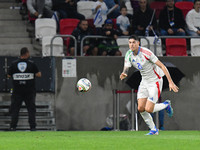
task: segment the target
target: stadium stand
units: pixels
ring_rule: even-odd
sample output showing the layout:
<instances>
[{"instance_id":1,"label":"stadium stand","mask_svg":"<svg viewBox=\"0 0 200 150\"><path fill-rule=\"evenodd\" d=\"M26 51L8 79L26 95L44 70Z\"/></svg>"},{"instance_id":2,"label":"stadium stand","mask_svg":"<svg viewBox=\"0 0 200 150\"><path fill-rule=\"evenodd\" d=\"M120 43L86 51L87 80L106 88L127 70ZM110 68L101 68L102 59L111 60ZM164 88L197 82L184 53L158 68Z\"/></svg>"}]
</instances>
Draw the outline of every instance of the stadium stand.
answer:
<instances>
[{"instance_id":1,"label":"stadium stand","mask_svg":"<svg viewBox=\"0 0 200 150\"><path fill-rule=\"evenodd\" d=\"M186 39L182 38L172 39L174 38L168 38L165 40L166 46L166 55L169 56L188 56L187 53L187 46Z\"/></svg>"},{"instance_id":2,"label":"stadium stand","mask_svg":"<svg viewBox=\"0 0 200 150\"><path fill-rule=\"evenodd\" d=\"M158 21L160 12L164 7L165 5L166 7L166 2L165 2L153 1L155 2L151 2L150 5L151 9L155 10L153 9L157 10L155 12L156 18Z\"/></svg>"},{"instance_id":3,"label":"stadium stand","mask_svg":"<svg viewBox=\"0 0 200 150\"><path fill-rule=\"evenodd\" d=\"M192 10L193 8L194 3L192 2L183 1L181 2L176 2L175 5L176 7L182 10L184 17L185 18L189 10L190 12L191 8Z\"/></svg>"},{"instance_id":4,"label":"stadium stand","mask_svg":"<svg viewBox=\"0 0 200 150\"><path fill-rule=\"evenodd\" d=\"M162 42L160 39L158 43L157 41L156 48L156 53L155 54L154 48L154 43L155 37L151 36L152 37L148 36L150 37L145 37L149 40L150 44L150 50L152 50L155 55L156 54L158 56L163 56L162 47ZM141 46L145 47L149 47L148 46L147 40L146 40L143 38L141 38L140 43L141 41Z\"/></svg>"},{"instance_id":5,"label":"stadium stand","mask_svg":"<svg viewBox=\"0 0 200 150\"><path fill-rule=\"evenodd\" d=\"M192 38L190 39L191 51L191 56L200 56L200 40L196 38Z\"/></svg>"},{"instance_id":6,"label":"stadium stand","mask_svg":"<svg viewBox=\"0 0 200 150\"><path fill-rule=\"evenodd\" d=\"M36 19L35 24L35 37L36 39L40 39L44 37L45 36L52 36L56 35L57 31L56 33L56 21L54 19L44 18L39 18L41 19Z\"/></svg>"},{"instance_id":7,"label":"stadium stand","mask_svg":"<svg viewBox=\"0 0 200 150\"><path fill-rule=\"evenodd\" d=\"M52 52L52 56L64 56L63 49L63 39L60 37L56 37L53 41L53 45L52 50L53 50ZM51 46L50 48L51 41L53 37L54 36L45 36L44 38L43 36L42 43L42 56L51 56Z\"/></svg>"},{"instance_id":8,"label":"stadium stand","mask_svg":"<svg viewBox=\"0 0 200 150\"><path fill-rule=\"evenodd\" d=\"M129 1L125 2L125 6L127 7L127 12L128 14L132 14L133 16L134 11L131 5L131 2L127 2Z\"/></svg>"}]
</instances>

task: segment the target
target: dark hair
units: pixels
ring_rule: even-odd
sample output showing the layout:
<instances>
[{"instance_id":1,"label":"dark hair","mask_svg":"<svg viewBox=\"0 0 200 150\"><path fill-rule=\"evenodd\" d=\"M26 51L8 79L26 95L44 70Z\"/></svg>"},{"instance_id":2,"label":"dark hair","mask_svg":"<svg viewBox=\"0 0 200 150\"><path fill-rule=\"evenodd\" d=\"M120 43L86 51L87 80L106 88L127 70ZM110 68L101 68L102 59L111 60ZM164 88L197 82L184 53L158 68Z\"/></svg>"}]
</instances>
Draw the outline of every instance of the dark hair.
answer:
<instances>
[{"instance_id":1,"label":"dark hair","mask_svg":"<svg viewBox=\"0 0 200 150\"><path fill-rule=\"evenodd\" d=\"M124 7L127 11L127 7L125 5L120 7L120 12Z\"/></svg>"},{"instance_id":2,"label":"dark hair","mask_svg":"<svg viewBox=\"0 0 200 150\"><path fill-rule=\"evenodd\" d=\"M23 47L20 52L20 56L22 56L29 52L29 51L27 47Z\"/></svg>"},{"instance_id":3,"label":"dark hair","mask_svg":"<svg viewBox=\"0 0 200 150\"><path fill-rule=\"evenodd\" d=\"M129 40L132 39L139 41L139 37L138 36L134 34L135 35L131 35L129 38Z\"/></svg>"},{"instance_id":4,"label":"dark hair","mask_svg":"<svg viewBox=\"0 0 200 150\"><path fill-rule=\"evenodd\" d=\"M199 1L200 3L200 0L194 0L194 4Z\"/></svg>"},{"instance_id":5,"label":"dark hair","mask_svg":"<svg viewBox=\"0 0 200 150\"><path fill-rule=\"evenodd\" d=\"M79 22L80 25L83 21L85 21L89 22L85 19L81 20Z\"/></svg>"}]
</instances>

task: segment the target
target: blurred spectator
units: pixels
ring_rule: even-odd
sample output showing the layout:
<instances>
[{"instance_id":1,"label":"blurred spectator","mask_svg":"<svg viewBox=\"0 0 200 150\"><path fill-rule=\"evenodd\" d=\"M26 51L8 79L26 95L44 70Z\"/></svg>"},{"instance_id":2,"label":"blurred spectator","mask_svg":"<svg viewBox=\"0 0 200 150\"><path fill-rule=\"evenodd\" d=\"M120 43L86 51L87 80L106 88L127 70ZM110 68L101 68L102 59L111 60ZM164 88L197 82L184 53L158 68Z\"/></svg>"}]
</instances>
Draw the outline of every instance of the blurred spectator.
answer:
<instances>
[{"instance_id":1,"label":"blurred spectator","mask_svg":"<svg viewBox=\"0 0 200 150\"><path fill-rule=\"evenodd\" d=\"M101 29L103 24L104 24L104 22L107 18L107 13L108 9L105 3L104 4L104 0L99 0L96 2L95 3L92 10L94 17L94 24L96 29L96 33L97 32Z\"/></svg>"},{"instance_id":2,"label":"blurred spectator","mask_svg":"<svg viewBox=\"0 0 200 150\"><path fill-rule=\"evenodd\" d=\"M153 11L154 12L147 4L147 0L139 0L139 8L134 12L132 24L133 30L135 30L135 32L134 33L139 36L143 36L145 35L145 31L147 27L148 29L148 33L150 36L154 36L154 34L152 30L153 29L158 36L159 34L157 30L156 31L157 27L157 22L155 14L153 15ZM153 16L153 20L152 17L152 15Z\"/></svg>"},{"instance_id":3,"label":"blurred spectator","mask_svg":"<svg viewBox=\"0 0 200 150\"><path fill-rule=\"evenodd\" d=\"M88 26L88 21L86 20L81 20L78 25L77 28L74 29L72 33L72 35L76 38L77 42L77 55L80 55L81 45L81 41L83 38L84 37L88 35L93 35L93 33ZM88 38L84 40L83 47L83 53L85 53L85 55L93 55L93 56L97 55L98 50L96 46L96 42L95 38ZM74 50L75 52L74 44L74 40L72 39L70 39L69 49L71 57L72 56L74 56Z\"/></svg>"},{"instance_id":4,"label":"blurred spectator","mask_svg":"<svg viewBox=\"0 0 200 150\"><path fill-rule=\"evenodd\" d=\"M77 1L75 0L53 0L53 10L54 10L58 11L60 15L60 19L69 18L74 18L82 20L86 19L85 18L85 16L77 12Z\"/></svg>"},{"instance_id":5,"label":"blurred spectator","mask_svg":"<svg viewBox=\"0 0 200 150\"><path fill-rule=\"evenodd\" d=\"M186 24L184 18L182 11L182 10L174 6L174 0L167 0L166 3L166 5L163 10L161 10L159 17L159 26L161 31L160 31L162 36L170 35L174 35L183 36L185 35L185 33L184 29Z\"/></svg>"},{"instance_id":6,"label":"blurred spectator","mask_svg":"<svg viewBox=\"0 0 200 150\"><path fill-rule=\"evenodd\" d=\"M50 0L27 0L27 6L31 16L33 17L40 18L52 18L52 17L54 13L54 11L52 9L52 1Z\"/></svg>"},{"instance_id":7,"label":"blurred spectator","mask_svg":"<svg viewBox=\"0 0 200 150\"><path fill-rule=\"evenodd\" d=\"M104 24L103 28L100 31L101 35L104 36L110 37L111 38L107 38L100 41L98 48L98 54L102 56L108 56L106 55L115 56L120 56L121 54L120 50L119 52L119 47L118 47L116 39L118 38L117 35L120 35L120 32L116 31L118 30L113 29L113 21L111 19L107 19Z\"/></svg>"},{"instance_id":8,"label":"blurred spectator","mask_svg":"<svg viewBox=\"0 0 200 150\"><path fill-rule=\"evenodd\" d=\"M139 8L139 0L130 0L132 8L133 8L133 12L134 11L138 8Z\"/></svg>"},{"instance_id":9,"label":"blurred spectator","mask_svg":"<svg viewBox=\"0 0 200 150\"><path fill-rule=\"evenodd\" d=\"M114 10L107 15L108 18L117 18L120 14L120 7L117 0L116 3L117 1L117 5L114 0L104 0L105 4L106 2L106 7L107 5L109 12L112 8Z\"/></svg>"},{"instance_id":10,"label":"blurred spectator","mask_svg":"<svg viewBox=\"0 0 200 150\"><path fill-rule=\"evenodd\" d=\"M186 18L186 22L187 26L186 33L190 36L196 36L200 35L200 0L195 0L194 7L195 8L191 10L187 13Z\"/></svg>"},{"instance_id":11,"label":"blurred spectator","mask_svg":"<svg viewBox=\"0 0 200 150\"><path fill-rule=\"evenodd\" d=\"M129 32L130 22L128 18L127 16L126 18L127 10L126 6L121 6L120 11L121 15L117 17L117 22L116 20L117 28L122 34L123 35L129 35Z\"/></svg>"},{"instance_id":12,"label":"blurred spectator","mask_svg":"<svg viewBox=\"0 0 200 150\"><path fill-rule=\"evenodd\" d=\"M194 2L194 0L175 0L175 3L178 2L186 1L191 2L195 3Z\"/></svg>"}]
</instances>

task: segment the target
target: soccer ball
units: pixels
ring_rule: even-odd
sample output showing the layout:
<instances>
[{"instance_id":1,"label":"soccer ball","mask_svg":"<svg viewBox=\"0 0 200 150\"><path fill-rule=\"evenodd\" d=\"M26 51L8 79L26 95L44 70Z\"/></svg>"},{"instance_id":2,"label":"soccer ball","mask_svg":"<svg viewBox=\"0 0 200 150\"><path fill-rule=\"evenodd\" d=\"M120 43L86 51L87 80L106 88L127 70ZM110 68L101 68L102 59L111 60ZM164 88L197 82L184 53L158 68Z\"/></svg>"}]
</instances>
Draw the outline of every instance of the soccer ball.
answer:
<instances>
[{"instance_id":1,"label":"soccer ball","mask_svg":"<svg viewBox=\"0 0 200 150\"><path fill-rule=\"evenodd\" d=\"M84 78L81 78L77 83L77 87L79 92L88 92L91 88L91 83L88 79Z\"/></svg>"}]
</instances>

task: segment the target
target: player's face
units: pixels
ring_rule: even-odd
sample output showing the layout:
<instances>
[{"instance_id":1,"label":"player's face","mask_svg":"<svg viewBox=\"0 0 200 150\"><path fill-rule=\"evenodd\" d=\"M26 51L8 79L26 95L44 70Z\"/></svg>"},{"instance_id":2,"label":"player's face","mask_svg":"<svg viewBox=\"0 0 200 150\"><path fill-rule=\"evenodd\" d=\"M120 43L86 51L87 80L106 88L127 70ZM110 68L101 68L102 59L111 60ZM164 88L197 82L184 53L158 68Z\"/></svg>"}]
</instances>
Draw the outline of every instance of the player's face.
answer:
<instances>
[{"instance_id":1,"label":"player's face","mask_svg":"<svg viewBox=\"0 0 200 150\"><path fill-rule=\"evenodd\" d=\"M146 9L147 1L145 0L140 0L139 3L141 9Z\"/></svg>"},{"instance_id":2,"label":"player's face","mask_svg":"<svg viewBox=\"0 0 200 150\"><path fill-rule=\"evenodd\" d=\"M127 9L126 8L122 8L120 12L124 17L127 13Z\"/></svg>"},{"instance_id":3,"label":"player's face","mask_svg":"<svg viewBox=\"0 0 200 150\"><path fill-rule=\"evenodd\" d=\"M82 21L82 24L81 22L80 26L83 31L86 31L88 28L88 22L86 21Z\"/></svg>"},{"instance_id":4,"label":"player's face","mask_svg":"<svg viewBox=\"0 0 200 150\"><path fill-rule=\"evenodd\" d=\"M174 0L167 0L166 4L168 8L173 8L174 6Z\"/></svg>"},{"instance_id":5,"label":"player's face","mask_svg":"<svg viewBox=\"0 0 200 150\"><path fill-rule=\"evenodd\" d=\"M194 9L198 12L199 12L200 6L200 1L197 1L194 5Z\"/></svg>"},{"instance_id":6,"label":"player's face","mask_svg":"<svg viewBox=\"0 0 200 150\"><path fill-rule=\"evenodd\" d=\"M139 45L139 41L138 41L134 39L129 39L129 47L133 52L137 52Z\"/></svg>"}]
</instances>

